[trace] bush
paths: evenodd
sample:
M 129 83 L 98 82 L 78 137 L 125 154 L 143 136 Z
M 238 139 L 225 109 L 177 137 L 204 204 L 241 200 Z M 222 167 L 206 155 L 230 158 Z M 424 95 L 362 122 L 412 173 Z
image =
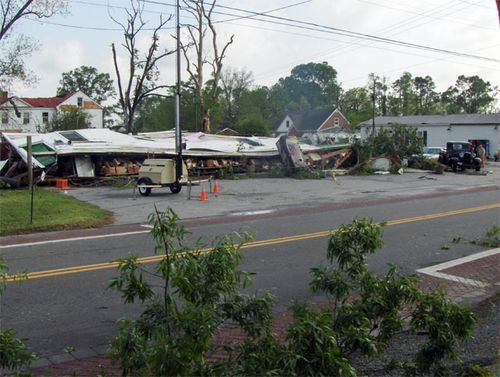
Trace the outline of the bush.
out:
M 366 140 L 362 141 L 358 140 L 353 145 L 358 155 L 358 163 L 361 163 L 373 157 L 384 155 L 393 155 L 397 156 L 401 159 L 410 157 L 414 155 L 421 155 L 423 146 L 423 140 L 418 134 L 417 128 L 399 124 L 396 124 L 390 129 L 381 128 L 369 136 Z
M 259 115 L 254 115 L 244 118 L 238 122 L 235 128 L 240 134 L 250 136 L 270 136 L 270 126 L 269 122 Z
M 121 362 L 123 375 L 264 375 L 357 376 L 358 372 L 353 364 L 353 357 L 362 355 L 370 360 L 378 358 L 394 335 L 406 330 L 426 335 L 422 346 L 410 360 L 393 360 L 389 366 L 398 372 L 415 375 L 430 374 L 443 377 L 446 373 L 445 363 L 457 357 L 458 341 L 470 335 L 474 320 L 473 314 L 465 307 L 446 299 L 442 291 L 423 292 L 418 288 L 418 277 L 401 275 L 393 264 L 384 276 L 368 272 L 366 258 L 382 247 L 382 226 L 367 219 L 358 219 L 330 233 L 327 251 L 327 263 L 313 269 L 310 287 L 313 292 L 326 294 L 330 304 L 326 307 L 314 310 L 298 302 L 292 307 L 293 321 L 287 330 L 286 342 L 279 342 L 272 330 L 272 298 L 269 294 L 243 295 L 238 291 L 249 284 L 249 274 L 236 270 L 242 257 L 238 250 L 248 238 L 244 236 L 237 242 L 226 236 L 217 239 L 212 248 L 187 248 L 183 242 L 187 232 L 177 222 L 177 217 L 170 209 L 151 216 L 157 253 L 164 256 L 153 271 L 148 271 L 133 257 L 119 260 L 120 275 L 109 284 L 121 293 L 126 302 L 140 301 L 145 307 L 138 320 L 123 319 L 110 351 L 113 359 Z M 215 363 L 208 363 L 205 356 L 212 348 L 211 340 L 216 328 L 228 320 L 238 324 L 247 337 L 242 343 L 226 345 L 228 358 Z
M 21 368 L 29 366 L 36 358 L 34 353 L 29 350 L 24 344 L 22 340 L 18 339 L 15 332 L 11 329 L 10 329 L 0 331 L 0 368 L 4 368 L 8 370 L 17 370 Z M 0 297 L 6 287 L 7 273 L 8 271 L 7 266 L 1 257 L 0 260 Z

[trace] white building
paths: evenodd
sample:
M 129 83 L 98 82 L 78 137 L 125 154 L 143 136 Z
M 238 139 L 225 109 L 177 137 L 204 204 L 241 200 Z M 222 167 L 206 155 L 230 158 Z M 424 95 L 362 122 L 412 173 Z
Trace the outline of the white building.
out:
M 390 128 L 397 124 L 405 125 L 417 128 L 420 135 L 422 136 L 425 146 L 434 147 L 445 147 L 448 141 L 468 141 L 477 144 L 479 143 L 485 146 L 488 157 L 492 158 L 496 150 L 500 149 L 500 114 L 465 114 L 443 115 L 398 116 L 385 116 L 375 118 L 375 129 L 386 128 Z M 359 125 L 361 140 L 366 139 L 371 133 L 373 129 L 372 118 Z
M 0 130 L 9 131 L 36 132 L 45 132 L 48 125 L 57 113 L 58 114 L 79 108 L 89 115 L 90 128 L 103 128 L 103 108 L 84 93 L 79 91 L 60 97 L 38 98 L 27 98 L 0 96 Z

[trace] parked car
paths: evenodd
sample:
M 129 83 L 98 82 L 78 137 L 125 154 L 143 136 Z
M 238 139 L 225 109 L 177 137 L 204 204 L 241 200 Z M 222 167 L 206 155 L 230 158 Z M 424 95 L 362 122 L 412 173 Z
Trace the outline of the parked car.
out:
M 465 141 L 451 141 L 446 143 L 446 150 L 439 155 L 439 162 L 448 166 L 455 172 L 459 170 L 472 169 L 479 171 L 481 167 L 481 159 L 475 155 L 472 146 L 469 142 Z
M 423 150 L 423 157 L 427 159 L 438 159 L 440 154 L 441 153 L 445 151 L 445 148 L 439 147 L 424 147 Z

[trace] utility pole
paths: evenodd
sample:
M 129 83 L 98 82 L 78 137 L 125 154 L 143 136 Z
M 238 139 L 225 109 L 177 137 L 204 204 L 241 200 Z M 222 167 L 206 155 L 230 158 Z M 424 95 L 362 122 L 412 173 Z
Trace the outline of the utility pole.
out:
M 372 135 L 375 135 L 375 112 L 376 96 L 375 92 L 376 88 L 376 79 L 375 75 L 373 81 L 372 96 L 371 94 L 372 100 Z
M 180 125 L 180 108 L 181 86 L 180 63 L 180 51 L 181 47 L 180 38 L 180 9 L 179 0 L 176 0 L 176 36 L 177 40 L 176 61 L 176 74 L 175 117 L 175 136 L 176 141 L 175 145 L 176 149 L 176 182 L 179 183 L 183 173 L 182 150 L 182 137 Z

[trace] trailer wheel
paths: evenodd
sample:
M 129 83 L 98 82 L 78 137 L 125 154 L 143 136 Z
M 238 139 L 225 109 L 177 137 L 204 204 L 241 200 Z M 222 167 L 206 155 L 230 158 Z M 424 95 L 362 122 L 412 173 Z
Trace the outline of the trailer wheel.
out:
M 140 178 L 137 183 L 137 188 L 140 195 L 145 196 L 149 196 L 151 192 L 151 188 L 149 187 L 145 187 L 143 186 L 152 185 L 152 181 L 150 178 L 146 177 L 143 178 Z
M 182 187 L 180 183 L 176 182 L 170 185 L 170 190 L 173 194 L 177 194 L 181 191 Z

